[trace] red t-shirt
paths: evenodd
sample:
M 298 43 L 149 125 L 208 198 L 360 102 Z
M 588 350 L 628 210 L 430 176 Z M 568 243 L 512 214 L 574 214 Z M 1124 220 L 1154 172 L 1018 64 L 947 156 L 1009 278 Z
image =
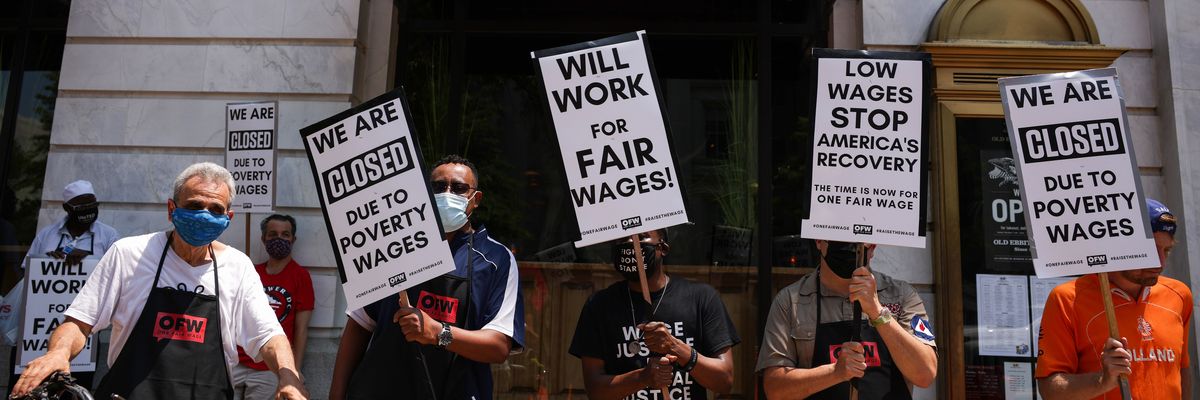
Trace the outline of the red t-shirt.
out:
M 1180 398 L 1181 386 L 1180 368 L 1189 367 L 1188 335 L 1193 303 L 1192 293 L 1182 282 L 1166 277 L 1159 277 L 1157 285 L 1144 288 L 1140 296 L 1132 298 L 1119 289 L 1112 288 L 1112 298 L 1120 335 L 1127 339 L 1133 357 L 1132 374 L 1129 378 L 1133 399 Z M 1102 369 L 1099 356 L 1109 335 L 1107 321 L 1099 288 L 1099 280 L 1094 273 L 1057 286 L 1049 296 L 1042 319 L 1036 377 L 1043 378 L 1059 372 L 1070 374 L 1096 372 Z M 1097 399 L 1120 399 L 1119 391 L 1114 389 Z
M 276 315 L 289 341 L 293 340 L 293 336 L 295 328 L 295 314 L 304 311 L 310 311 L 314 309 L 314 298 L 312 282 L 309 272 L 292 259 L 278 274 L 273 275 L 266 273 L 266 263 L 256 265 L 256 269 L 262 282 L 270 304 Z M 256 363 L 239 347 L 239 360 L 242 365 L 259 370 L 269 370 L 268 366 L 263 362 Z

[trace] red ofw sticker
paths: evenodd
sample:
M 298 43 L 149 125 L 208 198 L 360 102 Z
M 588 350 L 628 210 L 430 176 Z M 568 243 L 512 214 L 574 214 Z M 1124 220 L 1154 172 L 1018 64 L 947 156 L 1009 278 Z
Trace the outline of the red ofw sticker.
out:
M 877 367 L 881 366 L 881 360 L 878 350 L 878 346 L 876 342 L 861 342 L 864 348 L 864 352 L 865 364 L 869 367 Z M 830 345 L 829 352 L 829 359 L 835 364 L 840 353 L 842 346 L 840 343 L 835 345 Z
M 205 328 L 207 324 L 207 318 L 191 316 L 184 314 L 167 313 L 159 312 L 155 320 L 153 336 L 159 340 L 181 340 L 201 343 L 205 343 Z
M 455 298 L 451 297 L 437 295 L 424 291 L 420 291 L 418 298 L 418 308 L 436 320 L 442 322 L 454 324 L 457 320 L 457 311 L 459 300 Z

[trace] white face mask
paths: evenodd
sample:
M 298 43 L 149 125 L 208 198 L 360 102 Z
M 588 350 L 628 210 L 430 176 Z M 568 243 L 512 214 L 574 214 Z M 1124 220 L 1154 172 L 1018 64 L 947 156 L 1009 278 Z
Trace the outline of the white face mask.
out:
M 461 228 L 467 223 L 469 216 L 466 212 L 467 206 L 471 198 L 475 197 L 476 192 L 469 198 L 451 193 L 438 193 L 434 196 L 437 204 L 439 217 L 445 233 L 454 232 Z

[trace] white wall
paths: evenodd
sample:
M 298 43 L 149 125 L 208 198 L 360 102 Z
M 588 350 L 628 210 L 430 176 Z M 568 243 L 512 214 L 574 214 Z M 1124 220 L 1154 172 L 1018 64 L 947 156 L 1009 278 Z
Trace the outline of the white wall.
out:
M 277 211 L 298 217 L 296 260 L 309 267 L 318 293 L 304 370 L 315 398 L 324 398 L 345 310 L 324 224 L 298 129 L 345 109 L 358 100 L 355 89 L 387 77 L 388 64 L 356 67 L 357 60 L 367 50 L 360 36 L 360 10 L 369 6 L 366 0 L 212 0 L 189 2 L 170 0 L 74 0 L 71 7 L 43 193 L 44 202 L 39 225 L 44 226 L 61 216 L 61 187 L 74 179 L 92 180 L 103 203 L 100 218 L 127 236 L 169 228 L 165 208 L 173 176 L 193 161 L 223 162 L 224 103 L 264 100 L 279 100 Z M 251 258 L 259 262 L 267 258 L 259 240 L 258 222 L 266 214 L 239 215 L 220 240 L 245 250 L 246 218 L 251 219 Z M 390 7 L 391 1 L 375 1 Z

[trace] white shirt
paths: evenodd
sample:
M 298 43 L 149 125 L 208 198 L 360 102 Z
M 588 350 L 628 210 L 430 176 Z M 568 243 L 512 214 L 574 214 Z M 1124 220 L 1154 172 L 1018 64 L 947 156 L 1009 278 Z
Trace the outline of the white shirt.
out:
M 164 231 L 144 235 L 124 238 L 116 242 L 103 257 L 65 314 L 92 326 L 93 332 L 112 326 L 111 342 L 108 355 L 109 367 L 115 362 L 134 328 L 148 298 L 167 236 Z M 260 349 L 273 337 L 285 335 L 274 313 L 270 306 L 259 277 L 250 259 L 237 249 L 228 247 L 216 255 L 221 292 L 219 296 L 221 333 L 227 370 L 231 372 L 238 363 L 237 346 L 241 346 L 255 361 L 261 361 Z M 215 289 L 212 263 L 196 267 L 191 266 L 172 250 L 168 252 L 163 264 L 158 286 L 176 288 L 183 287 L 191 291 L 202 285 L 201 293 L 212 295 Z
M 38 232 L 27 253 L 25 259 L 21 264 L 23 269 L 30 258 L 47 258 L 46 253 L 56 250 L 68 244 L 73 244 L 74 248 L 91 251 L 91 255 L 84 257 L 90 259 L 100 259 L 106 252 L 120 237 L 116 230 L 98 220 L 94 221 L 90 228 L 79 236 L 75 238 L 65 226 L 67 216 L 57 221 Z

